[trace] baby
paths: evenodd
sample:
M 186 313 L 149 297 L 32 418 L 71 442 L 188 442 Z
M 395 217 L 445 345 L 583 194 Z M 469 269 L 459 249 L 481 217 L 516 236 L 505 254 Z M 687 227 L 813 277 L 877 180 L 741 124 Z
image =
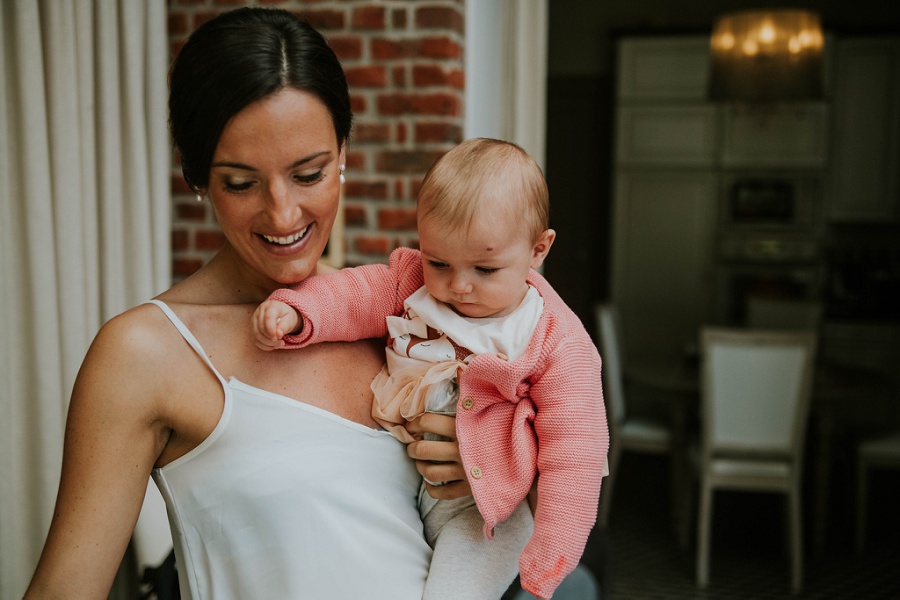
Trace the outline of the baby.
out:
M 373 418 L 405 443 L 414 440 L 402 425 L 428 411 L 455 415 L 462 462 L 469 476 L 473 497 L 444 501 L 434 500 L 421 488 L 420 505 L 426 536 L 434 551 L 424 598 L 499 598 L 519 572 L 523 588 L 539 598 L 549 598 L 562 579 L 577 566 L 595 519 L 608 442 L 598 352 L 580 321 L 535 269 L 541 265 L 556 236 L 548 226 L 548 190 L 540 168 L 526 152 L 509 142 L 479 138 L 464 142 L 443 156 L 428 172 L 420 189 L 417 218 L 420 251 L 400 247 L 392 253 L 389 265 L 368 265 L 308 279 L 293 289 L 277 290 L 252 316 L 258 346 L 265 349 L 298 347 L 322 341 L 347 341 L 388 335 L 385 367 L 373 382 Z M 537 499 L 533 518 L 525 497 L 537 479 Z

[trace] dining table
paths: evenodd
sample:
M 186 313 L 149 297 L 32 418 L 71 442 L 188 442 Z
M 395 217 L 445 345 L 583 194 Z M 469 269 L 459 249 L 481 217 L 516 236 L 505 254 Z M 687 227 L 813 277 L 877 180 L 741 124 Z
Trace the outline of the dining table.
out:
M 835 415 L 847 402 L 862 403 L 882 396 L 891 387 L 884 373 L 860 366 L 818 360 L 815 365 L 810 409 L 813 456 L 811 463 L 812 507 L 810 540 L 815 557 L 823 557 L 825 549 L 831 484 L 832 453 L 835 437 Z M 656 356 L 630 357 L 623 369 L 625 380 L 631 384 L 641 385 L 660 391 L 670 406 L 675 447 L 683 449 L 682 456 L 686 456 L 693 425 L 699 421 L 700 391 L 700 359 L 696 354 L 683 356 Z M 682 544 L 687 539 L 688 533 L 685 528 L 680 533 Z M 684 514 L 689 514 L 690 506 L 684 508 Z

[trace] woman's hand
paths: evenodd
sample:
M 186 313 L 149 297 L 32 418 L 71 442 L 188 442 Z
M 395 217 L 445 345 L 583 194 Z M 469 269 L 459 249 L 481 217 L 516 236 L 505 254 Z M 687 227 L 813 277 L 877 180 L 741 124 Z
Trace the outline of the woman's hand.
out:
M 455 418 L 450 416 L 427 413 L 414 420 L 407 423 L 406 428 L 416 440 L 407 445 L 408 455 L 415 460 L 418 472 L 423 476 L 428 494 L 437 499 L 453 499 L 470 495 L 471 489 L 463 468 L 455 428 Z M 426 432 L 449 438 L 449 441 L 428 441 L 422 439 Z M 446 482 L 445 485 L 434 486 L 427 481 Z

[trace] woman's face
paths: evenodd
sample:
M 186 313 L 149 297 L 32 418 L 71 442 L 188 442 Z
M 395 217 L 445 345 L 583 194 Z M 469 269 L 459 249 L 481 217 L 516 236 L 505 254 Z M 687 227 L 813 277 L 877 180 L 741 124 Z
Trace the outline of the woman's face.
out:
M 227 123 L 221 135 L 212 160 L 208 192 L 217 218 L 244 284 L 269 289 L 298 282 L 315 273 L 317 263 L 325 247 L 337 212 L 340 186 L 338 166 L 344 162 L 344 148 L 338 147 L 331 116 L 325 105 L 312 94 L 288 88 L 246 107 Z

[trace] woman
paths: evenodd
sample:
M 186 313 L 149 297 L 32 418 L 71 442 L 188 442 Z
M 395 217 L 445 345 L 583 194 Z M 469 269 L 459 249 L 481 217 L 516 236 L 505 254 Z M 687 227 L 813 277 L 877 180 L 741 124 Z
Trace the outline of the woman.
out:
M 455 482 L 428 490 L 439 499 L 470 494 L 455 442 L 415 442 L 405 447 L 372 421 L 370 383 L 381 367 L 383 354 L 380 343 L 322 344 L 292 353 L 265 353 L 255 348 L 249 324 L 252 310 L 274 290 L 315 274 L 336 213 L 351 119 L 347 82 L 335 56 L 318 33 L 283 10 L 237 9 L 205 23 L 188 39 L 173 66 L 170 84 L 170 126 L 187 181 L 200 197 L 208 197 L 227 242 L 206 267 L 156 298 L 109 321 L 97 335 L 76 381 L 68 417 L 62 476 L 55 514 L 45 548 L 26 597 L 106 597 L 132 532 L 151 472 L 168 504 L 183 597 L 244 598 L 420 598 L 430 557 L 416 509 L 417 471 L 429 480 Z M 453 419 L 430 415 L 409 427 L 418 438 L 427 431 L 455 439 Z

